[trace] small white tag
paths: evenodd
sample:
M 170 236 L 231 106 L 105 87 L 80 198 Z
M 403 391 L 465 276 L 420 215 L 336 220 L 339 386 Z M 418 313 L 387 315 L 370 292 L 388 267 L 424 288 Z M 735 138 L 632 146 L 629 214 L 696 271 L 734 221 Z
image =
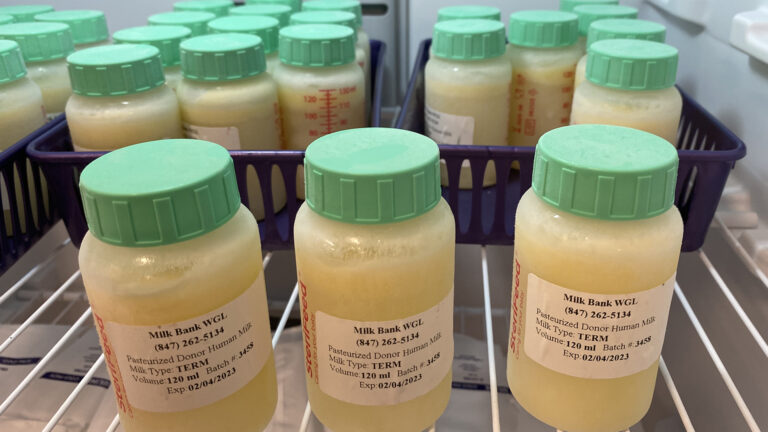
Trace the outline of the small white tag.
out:
M 183 128 L 187 138 L 203 140 L 218 144 L 229 150 L 240 150 L 241 146 L 239 132 L 238 128 L 233 126 L 227 127 L 210 127 L 198 126 L 184 123 Z
M 475 117 L 454 115 L 443 113 L 433 109 L 429 106 L 425 106 L 425 120 L 426 134 L 439 144 L 468 145 L 472 145 L 473 141 L 475 122 Z

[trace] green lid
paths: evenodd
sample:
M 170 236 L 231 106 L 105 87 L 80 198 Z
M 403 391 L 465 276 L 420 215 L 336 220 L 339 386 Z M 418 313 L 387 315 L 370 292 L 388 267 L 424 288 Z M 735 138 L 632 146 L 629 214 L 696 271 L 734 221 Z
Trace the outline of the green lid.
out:
M 173 4 L 174 11 L 185 11 L 208 12 L 212 13 L 219 17 L 228 15 L 230 8 L 234 7 L 234 2 L 230 0 L 189 0 L 187 1 L 180 1 Z
M 292 8 L 292 12 L 299 12 L 302 8 L 302 0 L 246 0 L 246 5 L 259 4 L 275 4 L 286 5 Z
M 10 15 L 14 17 L 16 22 L 33 22 L 35 15 L 55 10 L 52 6 L 46 5 L 17 5 L 15 6 L 8 6 L 0 7 L 0 14 L 5 15 Z
M 433 36 L 432 51 L 435 56 L 455 60 L 480 60 L 498 57 L 504 54 L 506 49 L 506 44 L 504 32 L 504 25 L 499 21 L 476 19 L 468 19 L 464 20 L 452 20 L 435 23 Z
M 165 80 L 162 63 L 159 50 L 154 46 L 143 44 L 117 44 L 88 48 L 74 53 L 67 58 L 69 72 L 72 89 L 75 94 L 86 96 L 110 96 L 132 94 L 153 89 L 164 84 Z
M 589 28 L 592 23 L 598 20 L 616 18 L 625 18 L 636 19 L 638 15 L 638 10 L 632 7 L 617 5 L 586 5 L 582 6 L 578 6 L 572 11 L 578 16 L 579 24 L 579 35 L 586 36 Z
M 44 22 L 56 22 L 68 24 L 72 32 L 73 40 L 75 44 L 86 44 L 104 41 L 108 39 L 108 32 L 106 20 L 103 12 L 95 10 L 66 10 L 64 11 L 55 11 L 36 15 L 34 20 Z
M 309 145 L 305 155 L 306 203 L 315 212 L 327 218 L 343 222 L 359 224 L 381 224 L 403 221 L 424 214 L 437 205 L 441 198 L 439 158 L 439 151 L 435 142 L 423 135 L 408 131 L 388 128 L 361 128 L 342 131 L 323 136 Z
M 356 38 L 355 31 L 348 27 L 331 24 L 304 24 L 285 27 L 280 30 L 279 37 L 279 53 L 281 62 L 292 66 L 315 67 L 337 66 L 355 62 L 355 44 Z
M 662 25 L 658 23 L 650 21 L 635 19 L 605 19 L 593 22 L 588 29 L 587 40 L 587 48 L 593 43 L 601 40 L 612 39 L 632 39 L 647 40 L 659 42 L 665 42 L 666 28 Z
M 261 48 L 267 54 L 277 51 L 280 25 L 278 20 L 274 18 L 265 16 L 228 16 L 213 20 L 208 23 L 208 28 L 210 33 L 245 33 L 258 36 L 262 39 L 263 44 Z
M 53 60 L 65 57 L 74 51 L 74 46 L 70 29 L 68 25 L 60 23 L 25 22 L 4 25 L 0 26 L 0 39 L 8 39 L 16 41 L 20 46 L 25 62 L 37 62 Z
M 438 11 L 438 22 L 450 20 L 465 19 L 487 19 L 501 21 L 501 10 L 495 7 L 476 5 L 463 5 L 461 6 L 451 6 L 440 8 Z
M 8 40 L 0 40 L 0 84 L 2 84 L 20 79 L 25 76 L 27 72 L 19 46 L 16 42 Z
M 515 45 L 527 47 L 545 48 L 562 47 L 573 45 L 578 39 L 578 18 L 575 14 L 561 11 L 543 10 L 530 10 L 511 14 L 509 28 L 509 42 Z
M 307 24 L 335 24 L 345 26 L 350 28 L 356 31 L 356 19 L 355 15 L 349 12 L 339 11 L 306 11 L 293 14 L 290 19 L 290 25 Z M 357 41 L 357 32 L 354 33 L 355 41 Z
M 205 141 L 185 139 L 168 139 L 137 144 L 110 152 L 90 163 L 80 174 L 80 188 L 85 214 L 91 234 L 100 240 L 113 245 L 127 247 L 153 247 L 186 241 L 208 233 L 225 224 L 237 213 L 241 205 L 233 162 L 227 150 L 222 146 Z
M 535 151 L 532 186 L 534 191 L 539 198 L 558 209 L 584 217 L 611 220 L 634 220 L 654 217 L 667 211 L 674 203 L 678 161 L 677 149 L 662 138 L 646 132 L 624 127 L 601 125 L 576 125 L 555 129 L 541 136 Z
M 188 39 L 180 43 L 182 72 L 184 78 L 201 81 L 227 81 L 251 77 L 260 74 L 266 70 L 266 61 L 262 39 L 255 35 L 240 33 L 222 33 L 200 36 Z
M 563 11 L 572 12 L 575 7 L 585 5 L 616 5 L 620 2 L 617 0 L 560 0 L 560 10 Z
M 254 4 L 245 6 L 237 7 L 230 9 L 230 15 L 239 16 L 248 16 L 252 15 L 261 16 L 268 16 L 277 19 L 280 23 L 280 28 L 289 25 L 290 18 L 292 10 L 289 6 L 278 4 Z
M 180 25 L 188 27 L 192 32 L 191 36 L 203 35 L 207 33 L 207 23 L 217 17 L 213 13 L 207 12 L 182 11 L 170 12 L 156 14 L 149 17 L 147 22 L 151 25 Z
M 0 15 L 0 25 L 5 24 L 13 23 L 15 20 L 15 18 L 13 16 L 9 15 Z
M 155 26 L 147 26 L 128 28 L 114 33 L 113 38 L 116 43 L 147 44 L 152 45 L 159 49 L 163 67 L 177 66 L 181 63 L 180 57 L 179 44 L 191 35 L 191 31 L 188 27 L 182 26 L 167 26 L 157 25 Z
M 657 90 L 671 87 L 675 84 L 678 60 L 678 50 L 672 46 L 657 42 L 643 40 L 621 39 L 611 39 L 593 43 L 588 50 L 586 76 L 588 80 L 601 86 L 627 90 Z
M 302 4 L 302 10 L 307 11 L 335 10 L 349 12 L 355 14 L 357 21 L 357 26 L 358 28 L 362 27 L 362 8 L 361 3 L 357 0 L 313 0 L 311 1 L 307 1 Z

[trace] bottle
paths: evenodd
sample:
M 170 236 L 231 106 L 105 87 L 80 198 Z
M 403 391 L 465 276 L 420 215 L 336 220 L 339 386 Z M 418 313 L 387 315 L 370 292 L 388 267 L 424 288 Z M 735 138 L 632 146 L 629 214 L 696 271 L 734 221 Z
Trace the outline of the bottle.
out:
M 426 135 L 440 144 L 506 146 L 509 115 L 510 85 L 512 74 L 509 62 L 504 56 L 505 49 L 504 26 L 500 21 L 477 19 L 439 21 L 434 27 L 432 55 L 425 67 L 425 123 Z M 472 189 L 472 173 L 468 161 L 464 161 L 459 177 L 459 188 Z M 493 185 L 497 181 L 494 163 L 490 161 L 483 175 L 483 186 Z M 447 186 L 449 182 L 447 169 L 443 163 L 441 170 L 442 184 Z
M 27 77 L 27 72 L 19 46 L 16 42 L 8 40 L 0 40 L 0 132 L 0 151 L 5 150 L 46 123 L 46 119 L 41 90 L 32 80 Z M 3 199 L 7 199 L 4 194 Z
M 497 21 L 501 21 L 501 10 L 495 7 L 479 5 L 463 5 L 461 6 L 451 6 L 443 7 L 438 10 L 437 22 L 460 19 L 487 19 Z
M 636 19 L 638 15 L 638 11 L 636 8 L 614 4 L 588 4 L 586 5 L 580 5 L 573 8 L 573 12 L 578 16 L 579 37 L 578 44 L 582 52 L 582 55 L 586 53 L 586 39 L 589 27 L 594 21 L 605 19 Z
M 619 0 L 560 0 L 559 5 L 559 10 L 567 12 L 573 12 L 574 8 L 578 6 L 587 5 L 619 5 Z
M 281 28 L 289 25 L 289 22 L 292 11 L 290 6 L 278 4 L 253 4 L 245 6 L 234 7 L 229 11 L 229 15 L 236 16 L 250 16 L 254 15 L 261 16 L 267 16 L 278 19 Z
M 0 26 L 0 39 L 7 39 L 16 41 L 19 45 L 27 67 L 27 76 L 38 85 L 42 92 L 45 109 L 49 118 L 55 117 L 62 113 L 72 90 L 68 79 L 66 63 L 66 56 L 73 52 L 74 48 L 71 31 L 68 25 L 60 23 L 24 22 Z
M 182 68 L 184 77 L 177 92 L 185 134 L 189 138 L 195 138 L 217 143 L 230 150 L 281 150 L 281 126 L 276 83 L 266 72 L 264 45 L 259 37 L 247 34 L 233 33 L 223 33 L 195 37 L 181 43 Z M 247 179 L 250 208 L 257 220 L 264 219 L 265 212 L 260 183 L 255 170 L 248 170 Z M 282 209 L 286 202 L 286 193 L 280 170 L 277 166 L 273 166 L 271 180 L 274 211 Z
M 631 39 L 648 40 L 664 43 L 666 34 L 666 29 L 663 25 L 650 21 L 635 19 L 604 19 L 593 22 L 588 29 L 587 42 L 587 50 L 592 43 L 602 40 L 611 39 Z M 585 54 L 578 62 L 575 75 L 575 87 L 578 87 L 586 78 L 586 69 L 587 55 Z
M 314 414 L 327 428 L 336 432 L 399 431 L 420 432 L 432 425 L 445 409 L 450 395 L 453 346 L 454 217 L 440 194 L 438 148 L 429 138 L 407 131 L 385 128 L 369 128 L 339 132 L 320 138 L 310 145 L 306 152 L 307 200 L 298 211 L 294 228 L 296 261 L 299 283 L 308 397 Z
M 78 260 L 116 398 L 122 427 L 128 432 L 160 431 L 173 432 L 264 430 L 272 416 L 278 398 L 258 226 L 247 208 L 241 205 L 233 162 L 226 150 L 216 144 L 194 140 L 163 140 L 134 145 L 102 156 L 82 170 L 80 188 L 89 229 L 80 248 Z
M 212 13 L 218 17 L 228 16 L 230 8 L 234 7 L 234 2 L 230 0 L 188 0 L 184 1 L 178 1 L 173 4 L 173 11 L 186 11 L 207 12 Z
M 578 21 L 576 15 L 568 12 L 556 11 L 534 10 L 514 13 L 510 16 L 509 35 L 510 48 L 509 53 L 513 71 L 512 92 L 509 125 L 509 144 L 515 146 L 535 146 L 543 134 L 553 129 L 569 124 L 575 67 L 581 55 L 581 50 L 576 44 L 578 36 Z
M 291 7 L 293 13 L 301 11 L 303 5 L 301 0 L 246 0 L 245 4 L 248 5 L 276 4 L 285 5 Z
M 181 64 L 179 48 L 180 42 L 191 36 L 191 30 L 187 27 L 179 25 L 154 25 L 148 26 L 134 27 L 118 31 L 113 34 L 114 43 L 147 44 L 155 46 L 160 52 L 162 64 L 167 86 L 175 92 L 181 80 Z
M 576 432 L 612 432 L 624 430 L 642 419 L 651 401 L 673 291 L 683 232 L 682 220 L 674 202 L 678 159 L 676 149 L 652 134 L 623 127 L 600 125 L 580 125 L 556 129 L 542 136 L 535 153 L 532 187 L 521 197 L 516 215 L 512 311 L 507 371 L 508 383 L 516 400 L 536 418 L 556 428 Z
M 208 29 L 209 33 L 246 33 L 258 36 L 262 41 L 262 49 L 265 53 L 266 57 L 266 70 L 269 74 L 273 74 L 276 67 L 279 62 L 278 45 L 278 39 L 280 26 L 278 20 L 274 18 L 265 16 L 228 16 L 213 20 L 208 23 Z
M 152 15 L 148 18 L 148 25 L 180 25 L 188 27 L 191 31 L 191 36 L 197 36 L 207 34 L 207 26 L 208 22 L 216 18 L 215 14 L 208 12 L 186 11 L 177 11 L 173 12 L 160 13 Z
M 0 14 L 5 15 L 12 15 L 17 23 L 29 22 L 33 22 L 35 21 L 34 17 L 39 14 L 49 12 L 55 9 L 49 5 L 15 5 L 11 6 L 0 6 Z
M 34 20 L 40 22 L 56 22 L 69 25 L 76 50 L 97 46 L 104 45 L 109 43 L 109 34 L 105 17 L 103 12 L 96 10 L 64 10 L 44 13 L 35 15 Z
M 678 57 L 678 51 L 674 47 L 656 42 L 641 40 L 624 40 L 619 39 L 596 42 L 591 45 L 587 63 L 587 80 L 575 91 L 571 124 L 609 124 L 629 127 L 652 133 L 676 145 L 677 135 L 682 109 L 682 98 L 675 85 Z
M 66 114 L 74 149 L 78 151 L 109 151 L 142 142 L 167 138 L 179 138 L 183 137 L 178 104 L 175 93 L 166 86 L 159 50 L 154 46 L 142 44 L 118 44 L 81 50 L 68 57 L 69 72 L 74 94 L 67 103 Z

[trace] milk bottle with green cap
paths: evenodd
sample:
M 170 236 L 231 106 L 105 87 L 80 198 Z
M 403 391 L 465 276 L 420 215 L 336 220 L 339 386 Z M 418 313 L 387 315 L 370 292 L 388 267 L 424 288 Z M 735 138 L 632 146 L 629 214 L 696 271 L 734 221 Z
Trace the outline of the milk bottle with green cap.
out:
M 216 15 L 210 12 L 196 11 L 177 11 L 173 12 L 160 13 L 149 16 L 148 20 L 148 25 L 181 25 L 187 27 L 192 31 L 191 36 L 196 36 L 203 35 L 208 33 L 207 26 L 208 22 L 216 18 Z
M 666 29 L 663 25 L 650 21 L 635 19 L 605 19 L 593 22 L 588 29 L 587 40 L 587 51 L 592 43 L 602 40 L 613 39 L 630 39 L 647 40 L 659 42 L 665 42 Z M 575 77 L 575 86 L 578 87 L 586 78 L 586 71 L 587 55 L 585 54 L 579 61 L 577 65 Z
M 54 11 L 53 7 L 49 5 L 15 5 L 13 6 L 0 6 L 0 15 L 12 15 L 17 23 L 29 22 L 35 22 L 35 16 L 39 14 Z
M 188 138 L 195 138 L 217 143 L 230 150 L 281 150 L 281 126 L 276 83 L 267 72 L 263 44 L 260 38 L 253 35 L 237 33 L 223 33 L 194 37 L 181 43 L 182 68 L 184 77 L 177 91 L 185 133 Z M 250 207 L 256 219 L 263 219 L 266 214 L 259 179 L 254 170 L 248 170 L 247 179 Z M 271 175 L 273 210 L 279 211 L 286 204 L 286 191 L 279 168 L 274 165 Z
M 178 103 L 174 92 L 165 85 L 160 51 L 154 46 L 143 44 L 119 44 L 85 49 L 68 56 L 69 72 L 74 94 L 67 103 L 66 113 L 73 145 L 77 151 L 107 151 L 146 141 L 168 138 L 178 138 L 183 137 Z
M 0 26 L 0 39 L 6 39 L 15 41 L 19 44 L 27 69 L 27 76 L 38 85 L 42 92 L 46 113 L 51 118 L 61 114 L 72 92 L 67 73 L 66 56 L 75 51 L 71 31 L 68 25 L 60 23 L 25 22 L 4 25 Z
M 160 52 L 162 64 L 167 86 L 175 91 L 181 80 L 181 64 L 179 48 L 181 41 L 186 39 L 191 35 L 191 31 L 188 27 L 176 25 L 172 26 L 158 25 L 147 26 L 128 28 L 114 33 L 113 38 L 116 43 L 149 44 L 155 46 Z
M 544 133 L 569 123 L 575 66 L 582 53 L 577 45 L 578 29 L 577 17 L 571 13 L 559 11 L 533 10 L 514 13 L 510 16 L 509 33 L 509 57 L 511 61 L 513 73 L 509 125 L 509 144 L 515 146 L 535 146 Z
M 432 425 L 445 409 L 450 395 L 453 346 L 454 219 L 447 203 L 440 197 L 439 150 L 433 141 L 422 135 L 395 129 L 370 128 L 338 132 L 321 138 L 312 143 L 306 151 L 307 199 L 297 213 L 294 234 L 304 343 L 305 371 L 309 401 L 316 417 L 329 429 L 338 432 L 392 431 L 420 432 Z
M 293 13 L 298 12 L 302 10 L 302 0 L 245 0 L 246 5 L 276 4 L 285 5 L 291 7 Z
M 427 135 L 439 144 L 503 146 L 507 144 L 507 128 L 509 116 L 509 95 L 511 72 L 509 61 L 505 57 L 504 25 L 499 21 L 477 19 L 441 21 L 435 25 L 432 46 L 432 55 L 425 68 L 425 126 Z M 459 179 L 459 188 L 472 188 L 472 173 L 469 165 L 466 161 L 462 167 Z M 483 185 L 487 186 L 496 183 L 495 167 L 491 161 L 483 173 Z M 448 185 L 447 170 L 442 167 L 442 185 Z
M 257 36 L 262 40 L 262 49 L 265 54 L 267 68 L 266 72 L 272 74 L 276 66 L 280 62 L 278 52 L 278 38 L 280 26 L 279 21 L 275 18 L 264 16 L 229 16 L 215 19 L 208 23 L 208 29 L 209 33 L 245 33 Z
M 42 22 L 54 22 L 63 23 L 69 25 L 71 30 L 75 49 L 82 49 L 107 44 L 109 43 L 109 34 L 105 17 L 103 12 L 96 10 L 65 10 L 42 13 L 35 16 L 35 21 Z
M 578 6 L 589 5 L 618 5 L 619 0 L 560 0 L 559 5 L 560 11 L 573 12 L 574 8 Z
M 437 22 L 460 19 L 486 19 L 498 21 L 501 21 L 501 10 L 495 7 L 479 5 L 463 5 L 459 6 L 450 6 L 439 8 Z
M 516 400 L 532 415 L 555 428 L 575 432 L 613 432 L 627 429 L 643 418 L 651 403 L 674 285 L 683 232 L 682 218 L 674 204 L 678 159 L 676 150 L 663 139 L 642 131 L 607 125 L 580 125 L 560 128 L 543 135 L 535 150 L 532 186 L 522 197 L 516 212 L 514 269 L 507 372 L 508 383 Z
M 678 128 L 682 109 L 682 98 L 675 85 L 678 57 L 678 49 L 662 43 L 642 40 L 618 40 L 595 41 L 590 47 L 587 62 L 587 80 L 579 86 L 574 95 L 571 124 L 609 124 L 630 127 L 652 133 L 676 145 Z
M 267 426 L 276 406 L 277 389 L 258 226 L 248 209 L 241 205 L 233 162 L 226 150 L 217 144 L 194 140 L 166 140 L 139 144 L 109 153 L 88 165 L 80 176 L 80 189 L 89 228 L 80 247 L 79 265 L 114 390 L 122 427 L 128 432 L 162 431 L 166 432 L 261 431 Z
M 234 7 L 229 11 L 229 15 L 238 16 L 267 16 L 278 19 L 281 28 L 289 25 L 289 22 L 292 11 L 290 6 L 278 4 L 252 4 L 244 6 Z
M 604 19 L 636 19 L 638 15 L 638 10 L 632 7 L 615 4 L 587 4 L 574 7 L 572 11 L 578 16 L 579 24 L 579 38 L 578 43 L 583 55 L 586 51 L 586 40 L 589 27 L 593 22 Z
M 229 14 L 229 10 L 234 6 L 234 2 L 230 0 L 187 0 L 173 3 L 173 11 L 187 11 L 208 12 L 212 13 L 218 17 L 226 16 Z

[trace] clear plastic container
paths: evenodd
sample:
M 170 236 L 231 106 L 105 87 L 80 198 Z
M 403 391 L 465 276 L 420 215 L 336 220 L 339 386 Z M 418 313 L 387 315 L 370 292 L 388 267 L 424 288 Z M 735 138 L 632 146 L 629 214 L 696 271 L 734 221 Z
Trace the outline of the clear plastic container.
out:
M 74 148 L 79 151 L 109 151 L 142 142 L 160 139 L 183 137 L 179 109 L 175 93 L 164 84 L 165 80 L 159 50 L 153 46 L 142 44 L 117 44 L 78 51 L 68 58 L 70 75 L 74 93 L 66 107 L 66 114 Z M 110 85 L 104 86 L 107 81 Z
M 271 419 L 278 398 L 258 226 L 251 214 L 240 202 L 233 163 L 226 150 L 215 144 L 194 140 L 166 140 L 136 145 L 107 154 L 83 169 L 80 186 L 90 231 L 85 235 L 79 253 L 79 264 L 118 405 L 121 426 L 128 432 L 158 431 L 175 432 L 226 430 L 263 430 Z
M 626 40 L 616 39 L 597 42 L 590 46 L 587 68 L 587 80 L 578 87 L 574 96 L 571 124 L 608 124 L 630 127 L 655 134 L 676 145 L 677 135 L 682 109 L 682 98 L 678 90 L 674 87 L 678 58 L 678 52 L 674 47 L 656 42 L 642 40 Z
M 572 12 L 578 16 L 579 38 L 577 43 L 583 56 L 586 52 L 586 43 L 588 31 L 591 24 L 596 21 L 606 19 L 636 19 L 638 15 L 638 10 L 632 7 L 615 4 L 597 3 L 588 3 L 590 4 L 576 5 L 572 8 Z
M 148 25 L 179 25 L 187 27 L 191 30 L 191 36 L 197 36 L 207 34 L 208 30 L 207 26 L 208 22 L 216 18 L 216 15 L 210 12 L 196 11 L 177 11 L 173 12 L 160 13 L 149 16 L 148 21 Z
M 423 136 L 401 130 L 372 128 L 339 132 L 319 139 L 310 145 L 306 153 L 307 173 L 307 200 L 298 211 L 294 228 L 295 247 L 304 338 L 307 391 L 314 415 L 330 430 L 337 432 L 397 431 L 420 432 L 432 425 L 445 409 L 450 395 L 453 340 L 454 219 L 449 207 L 440 195 L 438 149 L 434 142 Z
M 0 151 L 5 150 L 44 124 L 46 119 L 41 90 L 34 82 L 27 77 L 27 73 L 19 46 L 15 41 L 0 40 L 0 132 Z
M 170 26 L 158 25 L 149 26 L 135 27 L 118 31 L 113 34 L 113 38 L 116 43 L 149 44 L 154 46 L 159 49 L 163 66 L 163 70 L 165 77 L 167 86 L 175 91 L 181 80 L 181 63 L 179 49 L 179 45 L 182 40 L 186 39 L 192 34 L 188 27 L 177 25 Z
M 279 21 L 275 18 L 264 16 L 247 15 L 243 16 L 231 16 L 214 19 L 208 23 L 208 29 L 209 33 L 245 33 L 255 35 L 261 38 L 263 43 L 263 48 L 266 56 L 267 72 L 273 74 L 276 67 L 279 62 L 278 47 L 278 41 L 280 26 Z
M 439 21 L 434 28 L 432 55 L 425 68 L 425 117 L 426 135 L 441 144 L 468 145 L 487 145 L 500 146 L 507 145 L 507 129 L 509 114 L 509 92 L 512 73 L 509 63 L 505 58 L 504 25 L 498 21 L 477 19 Z M 466 160 L 461 169 L 458 186 L 467 190 L 472 187 L 472 176 L 469 164 Z M 483 175 L 483 186 L 493 185 L 496 181 L 495 166 L 490 161 Z M 448 185 L 448 173 L 443 164 L 441 176 L 443 185 Z M 462 39 L 469 41 L 466 46 L 454 42 Z
M 678 158 L 675 149 L 657 137 L 644 132 L 615 126 L 586 125 L 561 128 L 544 135 L 536 148 L 532 187 L 522 197 L 516 212 L 514 272 L 507 379 L 515 399 L 531 414 L 554 428 L 576 432 L 613 432 L 630 428 L 644 417 L 652 398 L 671 300 L 683 233 L 683 223 L 674 202 Z
M 282 135 L 277 87 L 271 76 L 267 74 L 263 43 L 257 36 L 231 33 L 200 36 L 182 42 L 181 48 L 184 77 L 177 92 L 185 134 L 189 138 L 195 138 L 217 143 L 230 150 L 280 150 L 282 146 Z M 247 177 L 249 204 L 256 219 L 263 219 L 266 214 L 259 180 L 255 170 L 248 170 Z M 286 191 L 279 168 L 275 165 L 272 169 L 272 188 L 274 212 L 281 210 L 286 202 Z
M 8 15 L 13 16 L 15 20 L 14 22 L 20 23 L 27 22 L 33 22 L 35 21 L 34 17 L 39 14 L 49 12 L 55 9 L 49 5 L 14 5 L 12 6 L 0 6 L 0 15 Z
M 272 4 L 265 3 L 261 4 L 254 4 L 235 7 L 229 10 L 229 15 L 236 16 L 268 16 L 277 19 L 280 23 L 280 27 L 288 26 L 292 10 L 290 6 L 279 4 Z
M 69 25 L 72 33 L 73 41 L 77 50 L 102 45 L 108 43 L 109 35 L 106 20 L 103 12 L 96 10 L 65 10 L 39 14 L 35 16 L 35 21 L 44 22 L 54 22 L 63 23 Z
M 218 17 L 227 16 L 231 8 L 234 7 L 234 2 L 230 0 L 187 0 L 183 1 L 174 2 L 173 7 L 174 11 L 188 11 L 207 12 L 212 13 Z

